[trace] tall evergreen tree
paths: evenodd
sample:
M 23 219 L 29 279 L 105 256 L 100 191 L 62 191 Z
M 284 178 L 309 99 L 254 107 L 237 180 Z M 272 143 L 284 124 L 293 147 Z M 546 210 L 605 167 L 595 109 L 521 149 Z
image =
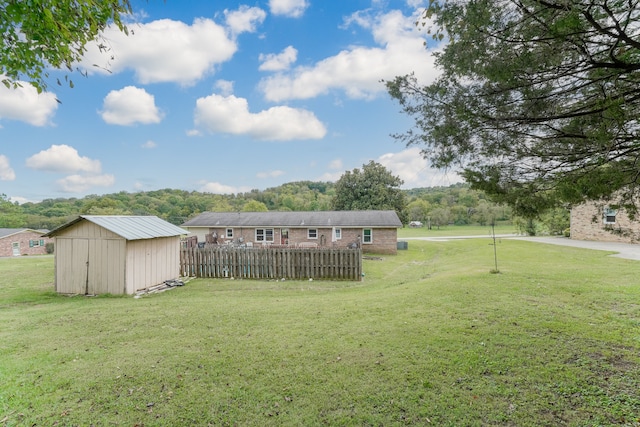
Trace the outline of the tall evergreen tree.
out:
M 634 211 L 633 200 L 640 190 L 640 0 L 449 0 L 431 2 L 419 26 L 429 28 L 436 39 L 447 43 L 436 58 L 441 74 L 434 83 L 422 87 L 412 75 L 398 77 L 387 83 L 388 90 L 407 114 L 415 118 L 415 128 L 398 137 L 409 144 L 420 144 L 436 167 L 458 167 L 474 189 L 483 190 L 497 201 L 509 203 L 520 215 L 533 216 L 561 202 L 578 203 L 586 200 L 622 196 L 622 204 Z

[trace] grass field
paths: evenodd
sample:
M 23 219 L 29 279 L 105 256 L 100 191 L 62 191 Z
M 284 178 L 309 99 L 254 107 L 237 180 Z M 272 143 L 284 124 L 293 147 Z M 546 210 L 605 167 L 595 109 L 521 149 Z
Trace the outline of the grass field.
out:
M 414 228 L 408 227 L 402 228 L 398 230 L 398 238 L 417 237 L 436 237 L 459 236 L 489 236 L 492 234 L 492 230 L 490 226 L 469 225 L 461 226 L 449 225 L 438 228 L 433 226 L 431 230 L 426 227 Z M 517 232 L 516 228 L 510 224 L 501 224 L 495 226 L 495 235 L 506 234 L 516 234 Z
M 579 426 L 640 425 L 640 262 L 608 257 L 602 252 L 502 239 L 497 245 L 501 274 L 489 274 L 494 262 L 490 238 L 440 242 L 410 241 L 409 250 L 366 261 L 363 282 L 192 280 L 182 288 L 143 297 L 63 297 L 52 292 L 53 258 L 0 259 L 0 426 L 179 426 L 276 425 L 293 426 L 338 425 L 379 426 L 425 425 L 444 426 Z

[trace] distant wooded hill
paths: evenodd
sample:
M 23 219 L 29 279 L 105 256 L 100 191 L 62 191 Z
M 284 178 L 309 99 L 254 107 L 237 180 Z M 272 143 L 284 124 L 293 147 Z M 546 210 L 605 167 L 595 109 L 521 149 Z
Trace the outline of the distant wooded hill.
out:
M 81 198 L 66 198 L 47 199 L 37 203 L 25 203 L 21 205 L 10 203 L 5 196 L 0 196 L 0 228 L 21 227 L 39 229 L 53 229 L 81 214 L 104 215 L 155 215 L 177 225 L 204 211 L 300 211 L 331 210 L 335 189 L 335 183 L 302 181 L 287 183 L 277 187 L 231 195 L 225 195 L 170 189 L 133 193 L 123 192 L 101 195 L 91 195 Z M 499 219 L 510 219 L 510 209 L 490 203 L 483 193 L 469 189 L 467 185 L 458 184 L 447 187 L 417 188 L 404 191 L 408 201 L 406 216 L 410 221 L 430 222 L 434 225 L 454 224 L 486 223 L 491 216 Z

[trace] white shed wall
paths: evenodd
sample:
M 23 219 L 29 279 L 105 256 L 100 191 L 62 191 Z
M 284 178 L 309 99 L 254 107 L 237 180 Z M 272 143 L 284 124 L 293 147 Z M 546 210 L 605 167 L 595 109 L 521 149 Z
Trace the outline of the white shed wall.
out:
M 138 240 L 128 242 L 126 260 L 126 293 L 131 294 L 139 290 L 154 286 L 168 280 L 179 278 L 180 266 L 180 236 L 172 237 Z

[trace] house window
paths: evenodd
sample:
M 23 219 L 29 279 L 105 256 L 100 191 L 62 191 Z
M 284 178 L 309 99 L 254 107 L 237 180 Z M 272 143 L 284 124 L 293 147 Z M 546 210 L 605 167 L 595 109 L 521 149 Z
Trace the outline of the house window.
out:
M 44 240 L 29 240 L 29 246 L 32 247 L 39 247 L 44 246 Z
M 308 239 L 317 239 L 318 233 L 317 234 L 317 229 L 308 229 Z
M 335 238 L 336 240 L 340 240 L 341 238 L 341 229 L 339 228 L 335 228 Z
M 256 229 L 255 234 L 255 238 L 256 242 L 273 242 L 274 240 L 274 231 L 271 227 L 271 229 Z
M 363 236 L 362 243 L 365 244 L 371 244 L 373 240 L 372 235 L 372 229 L 363 229 Z
M 609 208 L 606 208 L 604 212 L 604 224 L 615 224 L 616 220 L 617 210 Z
M 232 239 L 233 237 L 233 228 L 227 228 L 226 231 L 226 238 Z

